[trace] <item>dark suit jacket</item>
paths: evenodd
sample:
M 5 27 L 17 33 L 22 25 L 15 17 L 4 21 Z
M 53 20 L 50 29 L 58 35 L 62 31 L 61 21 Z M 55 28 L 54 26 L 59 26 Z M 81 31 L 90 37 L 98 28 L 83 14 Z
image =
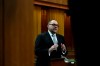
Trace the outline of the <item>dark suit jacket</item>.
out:
M 53 45 L 53 42 L 48 32 L 44 32 L 46 33 L 43 33 L 37 36 L 35 43 L 35 53 L 37 60 L 36 61 L 37 65 L 36 66 L 42 66 L 42 64 L 46 66 L 48 66 L 48 65 L 50 61 L 50 59 L 55 58 L 61 58 L 61 55 L 63 55 L 61 49 L 61 45 L 59 44 L 63 43 L 63 45 L 65 41 L 63 36 L 58 34 L 57 33 L 58 47 L 57 52 L 56 50 L 52 52 L 51 51 L 50 57 L 48 53 L 49 48 Z M 66 54 L 67 54 L 67 53 L 66 52 Z M 39 64 L 40 64 L 41 65 L 39 65 Z

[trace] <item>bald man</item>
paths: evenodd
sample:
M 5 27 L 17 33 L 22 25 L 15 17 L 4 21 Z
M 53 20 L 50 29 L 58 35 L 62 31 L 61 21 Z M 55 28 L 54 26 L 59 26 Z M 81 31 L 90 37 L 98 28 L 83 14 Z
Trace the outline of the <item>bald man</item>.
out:
M 36 62 L 36 66 L 50 66 L 50 60 L 56 58 L 61 58 L 61 55 L 66 55 L 67 53 L 66 47 L 65 43 L 64 36 L 63 36 L 59 34 L 57 34 L 57 33 L 59 26 L 57 21 L 56 20 L 52 20 L 50 21 L 49 21 L 47 25 L 48 31 L 40 34 L 37 36 L 35 43 L 35 48 Z

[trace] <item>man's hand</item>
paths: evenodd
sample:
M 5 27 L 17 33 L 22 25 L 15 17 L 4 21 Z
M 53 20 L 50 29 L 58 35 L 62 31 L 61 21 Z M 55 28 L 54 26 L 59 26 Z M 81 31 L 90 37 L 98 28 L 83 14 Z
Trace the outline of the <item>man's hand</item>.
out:
M 53 50 L 57 50 L 58 46 L 58 44 L 56 44 L 52 45 L 49 49 L 49 52 L 52 52 Z
M 65 45 L 61 43 L 61 45 L 62 51 L 66 51 L 66 49 Z

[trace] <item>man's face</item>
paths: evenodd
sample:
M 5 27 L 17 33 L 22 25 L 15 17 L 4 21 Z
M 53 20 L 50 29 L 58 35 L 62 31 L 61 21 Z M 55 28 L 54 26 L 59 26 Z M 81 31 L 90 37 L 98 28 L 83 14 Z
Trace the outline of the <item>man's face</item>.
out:
M 58 29 L 59 26 L 57 21 L 55 20 L 51 20 L 53 21 L 49 22 L 48 26 L 48 30 L 49 30 L 53 33 L 57 33 Z

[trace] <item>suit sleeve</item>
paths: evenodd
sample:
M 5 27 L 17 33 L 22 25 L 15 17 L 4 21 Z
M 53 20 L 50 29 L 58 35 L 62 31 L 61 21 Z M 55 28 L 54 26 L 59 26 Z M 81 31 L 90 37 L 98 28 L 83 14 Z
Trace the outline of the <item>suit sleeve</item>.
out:
M 45 43 L 43 39 L 44 38 L 43 35 L 38 35 L 35 42 L 35 55 L 39 57 L 44 57 L 42 56 L 46 57 L 49 56 L 48 53 L 48 48 L 45 47 Z

